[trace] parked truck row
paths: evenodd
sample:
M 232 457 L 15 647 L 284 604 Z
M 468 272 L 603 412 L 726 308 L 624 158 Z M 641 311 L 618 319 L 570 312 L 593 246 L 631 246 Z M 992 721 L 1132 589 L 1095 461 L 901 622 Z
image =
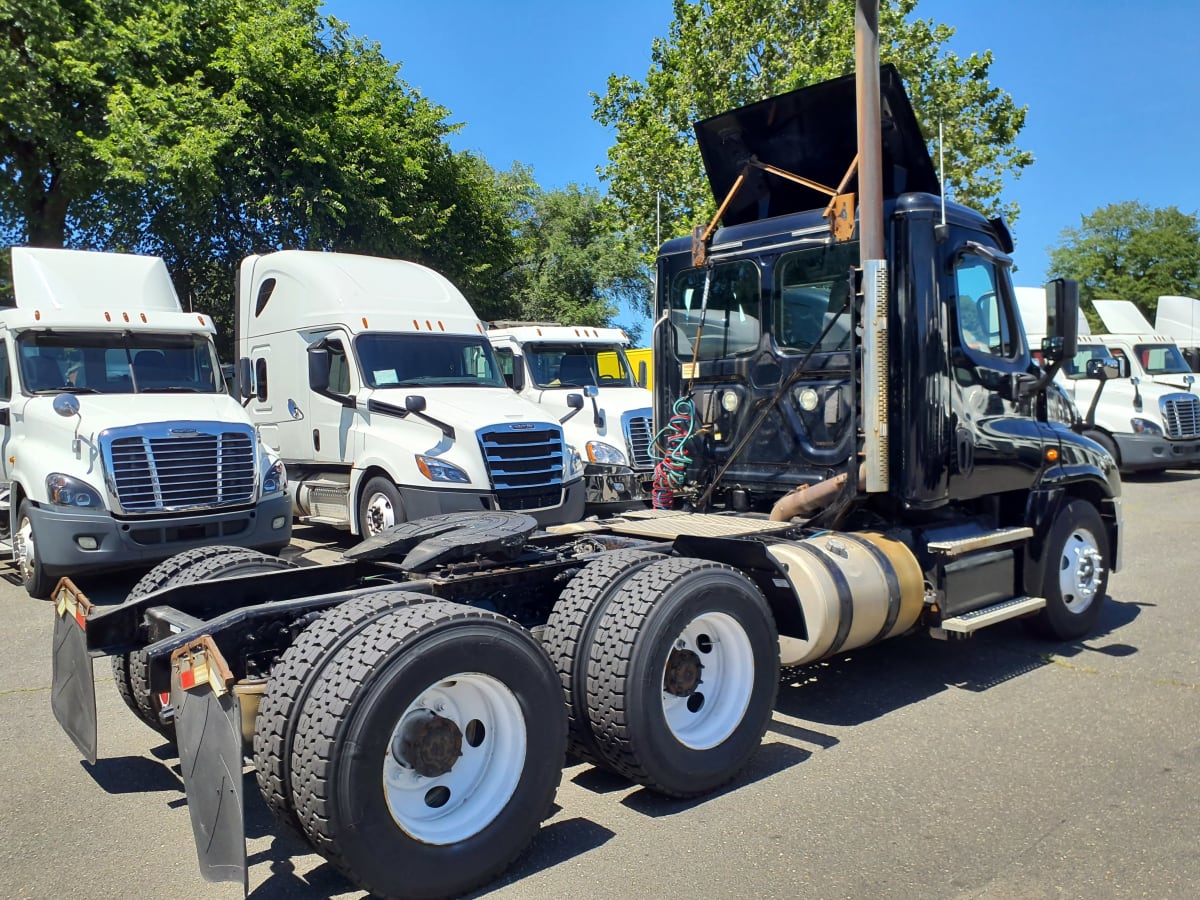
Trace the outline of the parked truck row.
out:
M 160 564 L 119 607 L 94 608 L 68 579 L 58 589 L 52 708 L 87 758 L 98 755 L 91 654 L 110 654 L 121 695 L 146 723 L 176 741 L 204 876 L 247 883 L 240 772 L 248 755 L 267 808 L 358 886 L 382 897 L 453 896 L 489 881 L 522 851 L 550 810 L 566 751 L 670 797 L 698 797 L 733 779 L 756 749 L 771 717 L 781 666 L 803 665 L 918 630 L 957 639 L 1014 617 L 1053 640 L 1078 640 L 1094 627 L 1120 553 L 1121 485 L 1112 456 L 1047 414 L 1047 391 L 1058 367 L 1076 357 L 1077 292 L 1069 281 L 1047 285 L 1045 338 L 1035 348 L 1023 330 L 1009 271 L 1012 243 L 1003 222 L 942 200 L 937 179 L 897 71 L 877 64 L 876 8 L 858 0 L 858 76 L 811 86 L 697 123 L 696 132 L 721 219 L 662 246 L 657 261 L 653 404 L 657 423 L 674 422 L 660 449 L 671 476 L 654 489 L 655 508 L 555 526 L 478 488 L 465 452 L 472 434 L 440 392 L 473 378 L 504 385 L 501 373 L 482 368 L 484 328 L 435 305 L 402 328 L 387 321 L 383 278 L 346 302 L 343 320 L 269 315 L 286 288 L 288 256 L 243 267 L 242 296 L 263 307 L 238 338 L 264 423 L 274 418 L 284 459 L 341 450 L 367 413 L 420 432 L 417 455 L 462 470 L 475 506 L 383 528 L 330 565 L 298 568 L 236 548 L 209 548 Z M 377 364 L 368 351 L 376 329 L 403 337 L 415 358 L 452 335 L 458 372 Z M 330 495 L 331 516 L 353 517 L 353 474 L 330 465 L 295 477 Z M 521 377 L 550 390 L 576 340 L 550 352 L 555 374 L 528 357 Z M 617 425 L 585 402 L 574 418 L 593 417 L 599 441 L 620 452 Z M 1087 363 L 1087 377 L 1116 375 L 1108 357 Z M 291 350 L 275 350 L 264 339 L 288 332 Z

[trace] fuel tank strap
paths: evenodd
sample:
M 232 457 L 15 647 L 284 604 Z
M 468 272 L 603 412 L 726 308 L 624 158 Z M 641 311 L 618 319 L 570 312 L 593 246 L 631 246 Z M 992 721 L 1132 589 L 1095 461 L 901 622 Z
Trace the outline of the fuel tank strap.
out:
M 854 606 L 851 588 L 849 582 L 839 567 L 827 556 L 816 547 L 803 540 L 788 545 L 809 555 L 823 567 L 835 586 L 839 608 L 839 623 L 834 639 L 825 655 L 831 655 L 839 651 L 845 643 L 853 626 Z M 839 533 L 838 538 L 845 536 Z
M 883 640 L 894 626 L 900 614 L 902 594 L 900 582 L 891 560 L 872 542 L 854 533 L 842 532 L 839 536 L 861 546 L 874 558 L 885 580 L 888 593 L 887 609 L 884 622 L 870 643 L 874 643 Z

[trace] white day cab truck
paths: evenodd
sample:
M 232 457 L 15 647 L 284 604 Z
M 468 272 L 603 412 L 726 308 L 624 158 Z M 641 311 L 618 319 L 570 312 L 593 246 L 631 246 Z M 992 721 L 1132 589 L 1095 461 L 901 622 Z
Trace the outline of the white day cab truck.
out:
M 1190 388 L 1195 379 L 1179 350 L 1168 337 L 1156 333 L 1129 301 L 1097 300 L 1092 303 L 1111 333 L 1079 335 L 1076 356 L 1064 361 L 1056 377 L 1078 409 L 1082 422 L 1078 430 L 1106 449 L 1124 473 L 1152 472 L 1200 466 L 1200 398 Z M 1045 316 L 1037 307 L 1044 294 L 1039 288 L 1017 287 L 1017 293 L 1032 341 L 1036 343 L 1044 333 Z M 1089 364 L 1095 369 L 1096 361 L 1114 362 L 1113 377 L 1097 378 L 1089 373 Z M 1082 314 L 1079 319 L 1081 331 L 1087 329 Z
M 756 752 L 773 713 L 782 666 L 807 666 L 917 631 L 950 641 L 1017 617 L 1043 638 L 1074 642 L 1101 625 L 1108 575 L 1117 568 L 1122 527 L 1121 483 L 1111 456 L 1048 415 L 1046 390 L 1060 362 L 1075 357 L 1076 287 L 1068 281 L 1050 284 L 1044 299 L 1054 314 L 1038 366 L 1020 323 L 1009 271 L 1013 243 L 1003 222 L 946 202 L 897 71 L 877 64 L 876 6 L 858 0 L 860 92 L 853 75 L 774 97 L 695 125 L 721 220 L 661 246 L 657 261 L 653 402 L 659 419 L 678 419 L 666 441 L 673 477 L 652 508 L 544 529 L 526 513 L 478 510 L 413 520 L 370 538 L 327 565 L 236 575 L 208 584 L 178 563 L 152 577 L 157 591 L 95 609 L 67 578 L 60 584 L 51 700 L 56 717 L 87 759 L 98 753 L 91 653 L 145 656 L 149 690 L 169 699 L 153 723 L 176 738 L 202 871 L 206 877 L 247 883 L 241 767 L 249 754 L 267 808 L 359 887 L 381 898 L 458 896 L 488 882 L 520 855 L 551 810 L 566 752 L 669 797 L 696 798 L 732 781 Z M 441 333 L 433 309 L 419 319 L 422 335 Z M 981 341 L 967 327 L 972 312 L 988 329 Z M 922 641 L 911 653 L 936 653 L 937 641 Z M 424 410 L 439 420 L 431 390 Z
M 60 575 L 152 564 L 182 550 L 214 543 L 278 552 L 291 540 L 291 514 L 284 466 L 260 441 L 241 407 L 225 390 L 213 341 L 215 328 L 209 316 L 183 312 L 162 259 L 96 252 L 13 247 L 12 268 L 16 307 L 0 310 L 0 459 L 6 536 L 26 589 L 34 596 L 46 596 Z
M 653 433 L 652 397 L 626 355 L 630 342 L 622 329 L 559 325 L 555 323 L 493 322 L 487 330 L 506 380 L 519 395 L 534 403 L 563 425 L 565 437 L 584 460 L 585 513 L 601 515 L 650 505 L 654 465 L 650 452 Z
M 442 275 L 412 262 L 335 253 L 283 251 L 245 259 L 241 264 L 237 300 L 239 382 L 247 411 L 265 440 L 286 461 L 299 521 L 340 527 L 367 538 L 406 520 L 447 512 L 503 510 L 529 512 L 543 526 L 581 518 L 584 500 L 581 459 L 564 440 L 563 428 L 543 410 L 513 393 L 502 377 L 484 327 L 461 293 Z

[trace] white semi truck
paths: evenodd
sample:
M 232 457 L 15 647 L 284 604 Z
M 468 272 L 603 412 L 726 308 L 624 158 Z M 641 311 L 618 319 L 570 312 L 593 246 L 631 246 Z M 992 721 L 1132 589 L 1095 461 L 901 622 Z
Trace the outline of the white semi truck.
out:
M 562 425 L 507 387 L 482 324 L 458 289 L 436 272 L 411 262 L 337 253 L 283 251 L 245 259 L 241 264 L 237 298 L 239 385 L 247 410 L 267 443 L 284 458 L 294 485 L 295 512 L 302 522 L 332 525 L 368 537 L 407 520 L 438 513 L 499 510 L 529 512 L 542 526 L 580 519 L 584 503 L 581 460 L 564 439 Z
M 601 515 L 650 504 L 654 465 L 650 452 L 653 433 L 652 395 L 640 384 L 626 355 L 629 339 L 622 329 L 562 325 L 554 323 L 494 322 L 488 332 L 506 380 L 521 396 L 536 404 L 563 425 L 565 436 L 584 460 L 585 512 Z
M 1094 305 L 1110 334 L 1080 334 L 1075 357 L 1064 361 L 1056 377 L 1082 415 L 1081 432 L 1104 447 L 1117 462 L 1122 472 L 1149 472 L 1200 465 L 1200 397 L 1190 390 L 1194 379 L 1176 345 L 1168 338 L 1155 332 L 1128 301 L 1096 300 Z M 1045 318 L 1038 306 L 1044 292 L 1036 288 L 1015 288 L 1032 345 L 1037 345 L 1045 332 Z M 1115 360 L 1122 377 L 1104 381 L 1088 376 L 1088 363 L 1092 360 Z M 1080 316 L 1081 331 L 1087 325 Z
M 243 410 L 225 390 L 213 341 L 215 326 L 207 315 L 183 312 L 163 261 L 157 257 L 20 247 L 11 249 L 16 307 L 0 310 L 0 486 L 11 553 L 30 595 L 45 596 L 60 575 L 149 564 L 202 544 L 219 543 L 279 552 L 291 539 L 291 506 L 284 467 L 260 442 Z

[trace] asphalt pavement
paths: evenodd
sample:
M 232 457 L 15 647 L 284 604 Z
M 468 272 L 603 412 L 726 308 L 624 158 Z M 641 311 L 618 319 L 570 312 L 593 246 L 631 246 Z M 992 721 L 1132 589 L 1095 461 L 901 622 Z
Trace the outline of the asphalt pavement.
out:
M 1175 473 L 1126 483 L 1123 569 L 1113 576 L 1098 633 L 1072 645 L 1037 642 L 1011 621 L 966 641 L 947 643 L 920 636 L 900 638 L 814 666 L 781 690 L 772 725 L 751 764 L 731 786 L 701 801 L 669 801 L 584 764 L 565 769 L 555 813 L 517 864 L 480 896 L 535 898 L 707 897 L 712 898 L 1193 898 L 1200 881 L 1200 559 L 1191 541 L 1200 534 L 1200 474 Z M 204 883 L 198 874 L 184 793 L 171 748 L 127 711 L 116 692 L 107 660 L 96 661 L 100 759 L 95 766 L 84 763 L 49 711 L 51 604 L 29 599 L 17 584 L 0 580 L 0 898 L 239 897 L 239 885 Z M 246 782 L 250 896 L 256 900 L 360 896 L 343 877 L 296 839 L 276 831 L 249 775 Z M 334 531 L 298 529 L 294 553 L 314 562 L 331 559 L 347 541 Z M 136 579 L 136 574 L 89 581 L 84 587 L 95 599 L 117 600 Z

